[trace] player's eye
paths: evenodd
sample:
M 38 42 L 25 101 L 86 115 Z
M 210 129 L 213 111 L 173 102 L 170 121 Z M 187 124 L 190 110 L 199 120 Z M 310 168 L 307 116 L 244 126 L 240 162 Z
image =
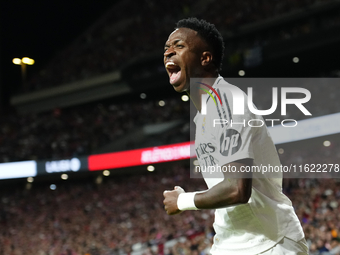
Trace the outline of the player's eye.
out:
M 183 48 L 185 46 L 181 45 L 176 45 L 177 48 Z

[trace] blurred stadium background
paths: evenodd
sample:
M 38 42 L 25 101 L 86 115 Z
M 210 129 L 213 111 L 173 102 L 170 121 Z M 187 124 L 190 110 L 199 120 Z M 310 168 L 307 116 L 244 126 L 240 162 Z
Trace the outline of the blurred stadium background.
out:
M 213 234 L 213 211 L 187 211 L 177 216 L 169 217 L 163 210 L 163 190 L 179 185 L 188 191 L 206 189 L 203 180 L 189 178 L 189 102 L 187 96 L 177 94 L 169 84 L 162 60 L 164 42 L 179 19 L 192 16 L 205 19 L 215 24 L 224 36 L 226 49 L 221 75 L 229 78 L 260 77 L 305 77 L 320 78 L 317 86 L 309 87 L 313 101 L 308 107 L 313 116 L 309 118 L 311 130 L 303 140 L 288 138 L 276 145 L 283 165 L 293 164 L 340 164 L 339 134 L 340 90 L 338 86 L 327 86 L 327 78 L 333 78 L 337 84 L 340 74 L 340 52 L 338 48 L 340 41 L 340 0 L 228 1 L 163 1 L 147 0 L 143 1 L 123 0 L 114 3 L 103 15 L 75 40 L 57 53 L 46 66 L 27 75 L 27 79 L 7 97 L 3 99 L 0 126 L 0 254 L 10 255 L 33 254 L 45 255 L 78 254 L 165 254 L 208 254 Z M 284 192 L 289 196 L 302 223 L 311 254 L 340 254 L 340 184 L 337 178 L 327 179 L 284 179 Z M 265 91 L 257 91 L 255 102 L 260 108 L 272 103 Z M 289 118 L 300 120 L 304 118 L 300 111 L 289 111 Z M 319 117 L 326 117 L 331 129 L 321 125 Z

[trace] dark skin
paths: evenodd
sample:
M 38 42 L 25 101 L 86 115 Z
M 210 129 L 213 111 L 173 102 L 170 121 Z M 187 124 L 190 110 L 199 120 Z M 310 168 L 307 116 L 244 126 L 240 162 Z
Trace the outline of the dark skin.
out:
M 180 78 L 175 82 L 172 85 L 177 92 L 181 92 L 186 91 L 193 101 L 196 107 L 200 110 L 200 101 L 202 90 L 195 88 L 190 88 L 190 77 L 218 78 L 218 70 L 212 63 L 213 56 L 207 44 L 198 36 L 196 31 L 186 28 L 180 28 L 171 33 L 164 47 L 164 63 L 169 77 L 173 71 L 181 70 Z M 172 62 L 176 66 L 167 66 L 167 64 Z
M 200 112 L 201 106 L 201 95 L 202 91 L 196 87 L 190 87 L 190 77 L 218 78 L 218 69 L 213 62 L 213 55 L 212 51 L 204 40 L 198 35 L 196 31 L 186 28 L 178 28 L 169 37 L 165 44 L 164 61 L 168 74 L 170 78 L 170 82 L 177 92 L 181 92 L 186 91 Z M 228 173 L 224 173 L 224 180 L 205 192 L 197 193 L 194 198 L 196 207 L 200 209 L 215 209 L 247 203 L 251 195 L 252 185 L 252 180 L 248 173 L 243 175 L 238 174 L 237 178 L 229 178 Z M 185 192 L 181 187 L 175 186 L 173 191 L 164 191 L 164 206 L 166 211 L 170 216 L 181 212 L 177 206 L 177 201 L 179 194 Z M 226 166 L 235 166 L 239 171 L 242 166 L 251 166 L 253 163 L 252 159 L 244 159 L 226 164 Z M 171 79 L 172 74 L 176 74 L 176 79 Z

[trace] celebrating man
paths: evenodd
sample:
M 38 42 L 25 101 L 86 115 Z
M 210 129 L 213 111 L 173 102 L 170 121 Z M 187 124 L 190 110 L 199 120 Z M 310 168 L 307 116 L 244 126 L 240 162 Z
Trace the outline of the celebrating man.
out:
M 165 44 L 164 55 L 164 64 L 170 79 L 170 83 L 177 92 L 187 91 L 198 112 L 194 120 L 196 125 L 195 150 L 201 167 L 215 167 L 219 166 L 224 169 L 232 168 L 236 170 L 234 174 L 224 170 L 211 178 L 204 176 L 208 189 L 202 192 L 186 192 L 180 187 L 176 187 L 171 191 L 164 191 L 164 203 L 166 212 L 171 215 L 185 210 L 216 209 L 214 227 L 216 233 L 211 251 L 212 255 L 239 254 L 308 254 L 307 248 L 302 228 L 289 199 L 282 192 L 282 175 L 268 176 L 246 173 L 241 170 L 247 167 L 264 165 L 271 166 L 280 166 L 280 162 L 274 145 L 268 133 L 266 126 L 246 125 L 239 125 L 253 119 L 259 119 L 263 117 L 255 115 L 249 111 L 247 104 L 244 105 L 244 115 L 234 115 L 233 94 L 230 92 L 235 91 L 236 87 L 228 83 L 219 75 L 224 49 L 222 37 L 213 24 L 194 18 L 190 18 L 179 21 L 175 30 L 170 35 Z M 217 118 L 229 121 L 215 126 L 213 120 Z M 205 96 L 207 94 L 214 94 L 215 100 Z M 207 107 L 208 113 L 203 115 L 202 111 Z M 190 78 L 198 81 L 190 83 Z M 233 122 L 238 125 L 229 125 Z

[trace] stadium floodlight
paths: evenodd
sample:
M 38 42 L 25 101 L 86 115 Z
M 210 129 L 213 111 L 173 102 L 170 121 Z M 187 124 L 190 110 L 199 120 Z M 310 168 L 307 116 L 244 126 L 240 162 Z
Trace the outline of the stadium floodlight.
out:
M 33 65 L 35 62 L 35 60 L 27 57 L 23 57 L 22 59 L 18 58 L 14 58 L 12 61 L 14 64 L 19 65 L 25 64 L 28 65 Z
M 325 147 L 329 147 L 331 144 L 331 142 L 327 140 L 323 142 L 323 144 Z
M 22 81 L 22 85 L 25 86 L 26 82 L 26 69 L 27 65 L 33 65 L 35 62 L 35 60 L 27 57 L 23 57 L 22 59 L 18 58 L 14 58 L 12 61 L 14 64 L 22 66 L 21 67 Z
M 35 63 L 34 59 L 28 58 L 29 57 L 24 57 L 23 59 L 22 57 L 22 61 L 21 59 L 22 63 L 29 65 L 33 65 Z
M 239 70 L 238 75 L 241 76 L 245 76 L 245 71 L 243 70 Z
M 155 169 L 155 167 L 153 165 L 149 165 L 148 167 L 147 165 L 147 169 L 149 172 L 153 172 Z
M 182 98 L 182 101 L 186 102 L 187 100 L 188 102 L 189 98 L 187 95 L 182 95 L 181 100 Z
M 17 65 L 21 65 L 22 62 L 20 58 L 14 58 L 12 61 L 13 63 Z
M 66 180 L 68 179 L 68 175 L 66 174 L 62 174 L 61 177 L 61 179 Z
M 110 171 L 108 170 L 104 170 L 103 173 L 104 176 L 109 176 L 110 175 Z

